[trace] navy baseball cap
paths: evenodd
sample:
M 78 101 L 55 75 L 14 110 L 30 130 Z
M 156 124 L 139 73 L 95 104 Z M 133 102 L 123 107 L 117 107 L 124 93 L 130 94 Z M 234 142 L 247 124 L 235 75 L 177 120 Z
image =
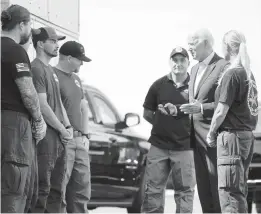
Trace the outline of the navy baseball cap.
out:
M 66 41 L 61 47 L 59 51 L 60 54 L 67 56 L 71 56 L 85 62 L 89 62 L 92 60 L 86 56 L 85 55 L 85 51 L 83 45 L 75 41 Z
M 42 27 L 38 29 L 32 29 L 32 39 L 34 44 L 35 44 L 39 41 L 44 41 L 48 39 L 61 40 L 63 40 L 67 37 L 65 36 L 57 35 L 55 29 L 50 27 Z
M 170 55 L 170 59 L 171 58 L 177 54 L 180 54 L 188 58 L 189 60 L 189 56 L 187 51 L 185 51 L 187 50 L 183 48 L 178 46 L 179 47 L 174 48 L 171 53 Z

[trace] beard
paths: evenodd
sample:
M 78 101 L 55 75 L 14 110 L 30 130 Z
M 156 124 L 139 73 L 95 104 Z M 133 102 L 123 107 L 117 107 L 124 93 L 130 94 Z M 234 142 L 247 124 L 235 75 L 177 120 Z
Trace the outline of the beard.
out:
M 229 54 L 225 54 L 225 56 L 224 57 L 226 61 L 230 61 L 230 55 Z
M 18 44 L 22 45 L 26 44 L 29 40 L 31 36 L 31 33 L 27 34 L 22 34 L 20 39 L 20 43 Z
M 44 53 L 48 56 L 51 57 L 55 57 L 59 54 L 56 52 L 54 52 L 52 53 L 44 49 Z
M 79 73 L 80 69 L 81 68 L 77 68 L 72 72 L 77 73 Z

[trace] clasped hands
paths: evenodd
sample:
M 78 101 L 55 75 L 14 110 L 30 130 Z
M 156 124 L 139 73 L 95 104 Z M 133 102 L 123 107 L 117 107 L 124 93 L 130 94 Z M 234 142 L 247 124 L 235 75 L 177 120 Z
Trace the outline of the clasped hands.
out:
M 176 106 L 171 103 L 166 103 L 165 105 L 161 104 L 158 105 L 158 109 L 162 114 L 167 115 L 175 116 L 177 114 L 177 110 Z
M 72 127 L 67 129 L 64 127 L 60 132 L 60 136 L 62 143 L 67 144 L 73 139 L 73 129 Z
M 199 103 L 196 99 L 194 102 L 186 104 L 183 104 L 179 107 L 180 111 L 184 113 L 185 114 L 196 114 L 201 112 L 201 103 Z M 174 104 L 170 103 L 166 103 L 165 105 L 161 104 L 158 105 L 158 109 L 161 113 L 165 115 L 169 115 L 176 116 L 177 114 L 177 108 Z

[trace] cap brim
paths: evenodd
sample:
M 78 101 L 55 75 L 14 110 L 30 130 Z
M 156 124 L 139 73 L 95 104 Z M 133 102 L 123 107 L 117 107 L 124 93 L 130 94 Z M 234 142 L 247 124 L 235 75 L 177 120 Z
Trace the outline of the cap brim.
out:
M 187 58 L 189 58 L 186 54 L 179 52 L 175 52 L 177 53 L 172 54 L 170 58 L 174 57 L 175 55 L 179 54 Z
M 92 61 L 92 60 L 84 55 L 77 57 L 78 59 L 85 62 L 89 62 Z
M 40 29 L 35 29 L 33 28 L 31 29 L 32 35 L 38 35 L 42 32 L 41 31 Z
M 67 36 L 57 36 L 57 40 L 64 40 L 66 37 Z
M 59 40 L 57 41 L 63 40 L 67 37 L 65 36 L 60 36 L 58 35 L 54 37 L 50 37 L 47 39 Z

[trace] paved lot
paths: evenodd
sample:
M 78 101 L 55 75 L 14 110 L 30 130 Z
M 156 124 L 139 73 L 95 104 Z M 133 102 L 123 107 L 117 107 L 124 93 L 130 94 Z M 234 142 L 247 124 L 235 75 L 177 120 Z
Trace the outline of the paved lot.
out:
M 175 213 L 175 209 L 176 207 L 174 199 L 174 191 L 171 190 L 167 190 L 166 193 L 166 197 L 165 212 L 163 213 Z M 104 207 L 102 207 L 90 211 L 90 214 L 101 213 L 127 213 L 127 210 L 123 208 Z M 197 192 L 195 192 L 194 205 L 193 209 L 193 213 L 202 213 L 202 212 L 198 196 Z M 257 213 L 255 209 L 255 205 L 253 205 L 253 213 Z

